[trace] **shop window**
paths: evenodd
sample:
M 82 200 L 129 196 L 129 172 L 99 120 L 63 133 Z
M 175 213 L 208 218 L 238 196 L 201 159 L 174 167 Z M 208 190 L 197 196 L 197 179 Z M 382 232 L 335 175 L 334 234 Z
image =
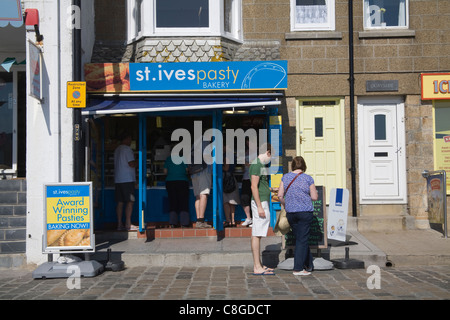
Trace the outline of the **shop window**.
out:
M 389 29 L 408 28 L 408 0 L 364 0 L 364 25 L 365 29 Z
M 135 19 L 135 23 L 134 27 L 136 31 L 136 35 L 140 35 L 142 31 L 142 13 L 143 1 L 145 0 L 136 0 L 135 7 L 135 13 L 134 15 Z
M 128 41 L 131 42 L 141 37 L 190 36 L 223 36 L 238 40 L 242 40 L 241 13 L 241 0 L 192 0 L 188 1 L 184 0 L 127 0 L 128 24 Z
M 447 177 L 447 195 L 450 195 L 450 177 L 449 179 L 450 171 L 450 121 L 447 119 L 450 119 L 450 100 L 434 100 L 434 106 L 433 110 L 434 114 L 434 157 L 434 170 L 445 170 Z
M 335 30 L 335 0 L 291 0 L 291 31 L 325 30 Z
M 14 109 L 13 100 L 13 77 L 12 73 L 2 73 L 0 75 L 0 169 L 12 169 L 13 159 L 13 125 L 14 127 L 13 118 L 13 113 Z
M 24 177 L 26 173 L 26 88 L 26 75 L 22 67 L 12 67 L 15 69 L 10 72 L 0 72 L 0 179 L 7 177 Z

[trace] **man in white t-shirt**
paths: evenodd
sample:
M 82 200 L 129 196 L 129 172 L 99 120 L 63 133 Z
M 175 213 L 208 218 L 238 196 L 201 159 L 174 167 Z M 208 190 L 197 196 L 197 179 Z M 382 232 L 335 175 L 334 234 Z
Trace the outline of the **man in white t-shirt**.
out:
M 135 171 L 136 163 L 133 151 L 130 146 L 131 144 L 131 134 L 125 133 L 120 136 L 121 141 L 121 145 L 117 147 L 114 153 L 115 179 L 115 189 L 116 211 L 118 222 L 118 230 L 136 230 L 139 228 L 131 224 L 131 216 L 135 199 L 134 193 L 135 189 L 136 175 Z M 124 205 L 125 203 L 125 215 L 126 221 L 124 226 L 122 222 L 122 217 Z

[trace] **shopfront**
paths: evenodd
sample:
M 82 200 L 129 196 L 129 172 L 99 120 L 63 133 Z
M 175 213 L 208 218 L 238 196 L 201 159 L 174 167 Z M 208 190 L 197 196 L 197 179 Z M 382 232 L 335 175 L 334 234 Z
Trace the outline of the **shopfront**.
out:
M 281 118 L 277 110 L 283 102 L 284 91 L 287 87 L 287 61 L 257 61 L 252 62 L 145 63 L 91 64 L 85 65 L 85 78 L 89 95 L 88 106 L 82 113 L 88 125 L 86 177 L 94 182 L 95 229 L 115 228 L 117 221 L 115 210 L 113 153 L 118 144 L 117 137 L 121 130 L 128 129 L 132 135 L 132 148 L 138 161 L 136 199 L 131 220 L 138 225 L 141 232 L 149 225 L 164 226 L 169 224 L 169 206 L 163 169 L 165 160 L 170 155 L 172 146 L 179 144 L 191 145 L 194 141 L 200 138 L 209 143 L 212 151 L 212 186 L 204 219 L 217 230 L 223 230 L 222 170 L 224 147 L 232 148 L 236 163 L 235 176 L 240 186 L 245 164 L 237 158 L 237 153 L 246 149 L 240 137 L 255 138 L 257 143 L 269 142 L 274 146 L 276 154 L 271 164 L 270 174 L 282 174 L 279 158 L 282 154 L 281 133 Z M 196 221 L 192 187 L 190 191 L 189 211 L 191 223 Z M 235 221 L 241 221 L 246 218 L 241 206 L 236 206 Z M 272 226 L 275 222 L 275 215 L 272 215 Z M 277 204 L 273 204 L 271 208 L 276 209 Z
M 8 179 L 26 176 L 26 161 L 25 156 L 26 140 L 26 89 L 26 44 L 25 46 L 26 33 L 20 1 L 14 0 L 9 0 L 0 2 L 0 41 L 1 45 L 0 50 L 0 179 Z
M 421 74 L 422 92 L 422 100 L 433 100 L 433 143 L 434 165 L 433 169 L 437 171 L 441 170 L 445 170 L 447 174 L 447 197 L 450 193 L 450 179 L 448 178 L 450 171 L 450 73 L 431 73 L 429 74 Z

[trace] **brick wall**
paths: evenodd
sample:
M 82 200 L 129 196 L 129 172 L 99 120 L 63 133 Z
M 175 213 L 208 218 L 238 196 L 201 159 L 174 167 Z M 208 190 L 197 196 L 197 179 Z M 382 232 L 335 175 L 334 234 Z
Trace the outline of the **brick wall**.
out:
M 420 72 L 450 72 L 450 47 L 450 6 L 443 1 L 434 0 L 422 1 L 410 0 L 409 5 L 409 30 L 394 32 L 383 32 L 365 31 L 363 27 L 363 1 L 353 1 L 354 27 L 353 39 L 354 43 L 355 104 L 358 96 L 367 96 L 366 87 L 366 80 L 399 80 L 399 91 L 392 94 L 405 97 L 408 201 L 407 212 L 420 220 L 427 219 L 426 205 L 426 183 L 420 172 L 427 168 L 433 169 L 433 134 L 432 102 L 420 100 Z M 345 119 L 347 155 L 350 155 L 349 89 L 348 76 L 349 67 L 348 58 L 348 1 L 336 0 L 336 30 L 332 32 L 290 32 L 289 22 L 289 1 L 266 1 L 257 8 L 250 9 L 257 1 L 246 1 L 248 11 L 254 15 L 267 13 L 274 3 L 281 3 L 274 17 L 282 10 L 287 18 L 285 23 L 272 23 L 272 31 L 268 31 L 267 36 L 281 41 L 281 59 L 289 60 L 289 88 L 286 93 L 286 110 L 281 111 L 283 118 L 283 131 L 287 136 L 295 134 L 295 97 L 342 97 L 346 103 Z M 246 36 L 259 37 L 257 17 L 246 23 Z M 295 139 L 284 139 L 286 154 L 290 159 L 295 153 Z M 351 187 L 350 174 L 347 173 L 347 186 Z M 369 95 L 389 95 L 386 91 Z M 350 167 L 350 156 L 347 156 L 347 167 Z M 266 14 L 261 20 L 269 21 Z M 285 32 L 279 36 L 276 32 Z

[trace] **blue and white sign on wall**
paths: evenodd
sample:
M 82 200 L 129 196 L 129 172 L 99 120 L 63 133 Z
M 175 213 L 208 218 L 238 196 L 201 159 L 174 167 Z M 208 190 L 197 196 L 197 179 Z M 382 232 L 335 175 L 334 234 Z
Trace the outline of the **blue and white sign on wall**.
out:
M 277 61 L 250 61 L 216 62 L 154 63 L 129 63 L 130 91 L 197 91 L 210 90 L 214 91 L 231 90 L 242 90 L 287 89 L 287 61 L 283 60 Z

